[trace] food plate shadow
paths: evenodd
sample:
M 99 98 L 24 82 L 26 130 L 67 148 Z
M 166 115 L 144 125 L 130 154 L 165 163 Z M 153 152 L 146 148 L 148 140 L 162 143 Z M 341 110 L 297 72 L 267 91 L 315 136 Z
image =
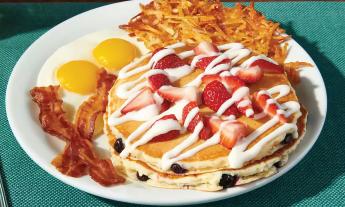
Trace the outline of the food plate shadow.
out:
M 329 107 L 327 113 L 327 117 L 324 127 L 318 140 L 312 149 L 300 163 L 284 176 L 261 188 L 245 194 L 225 200 L 201 205 L 197 206 L 224 206 L 225 203 L 235 206 L 289 206 L 300 203 L 302 201 L 316 196 L 322 191 L 332 184 L 336 179 L 345 175 L 345 168 L 343 148 L 344 145 L 339 144 L 339 138 L 345 137 L 345 128 L 340 126 L 345 123 L 344 108 L 343 110 L 345 93 L 343 89 L 345 81 L 344 75 L 340 71 L 319 49 L 317 42 L 311 42 L 306 38 L 296 35 L 292 28 L 292 24 L 282 25 L 287 31 L 287 33 L 292 35 L 295 40 L 308 52 L 319 68 L 325 82 L 328 95 L 328 99 Z M 336 128 L 342 136 L 330 136 Z M 315 96 L 314 101 L 316 103 L 317 94 L 309 94 L 308 96 Z M 308 114 L 311 116 L 317 117 L 317 114 Z M 313 113 L 319 113 L 316 109 Z M 305 79 L 300 80 L 305 82 Z

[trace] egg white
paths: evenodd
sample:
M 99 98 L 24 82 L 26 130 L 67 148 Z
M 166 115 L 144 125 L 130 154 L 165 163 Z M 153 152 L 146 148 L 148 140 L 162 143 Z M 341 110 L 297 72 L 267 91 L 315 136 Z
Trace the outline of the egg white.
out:
M 134 45 L 140 50 L 141 54 L 144 54 L 148 52 L 148 50 L 141 41 L 140 42 L 134 38 L 128 36 L 126 32 L 120 29 L 113 28 L 85 35 L 61 47 L 54 52 L 46 61 L 43 65 L 39 73 L 37 81 L 37 86 L 59 85 L 59 82 L 56 77 L 56 70 L 61 66 L 66 63 L 70 61 L 77 60 L 85 60 L 91 62 L 101 68 L 103 67 L 95 59 L 92 54 L 93 49 L 100 43 L 105 40 L 111 38 L 120 38 L 126 40 L 130 42 Z M 75 113 L 81 103 L 85 101 L 88 97 L 92 95 L 82 95 L 62 89 L 61 91 L 61 95 L 64 103 L 64 107 L 67 113 L 70 120 L 72 121 Z

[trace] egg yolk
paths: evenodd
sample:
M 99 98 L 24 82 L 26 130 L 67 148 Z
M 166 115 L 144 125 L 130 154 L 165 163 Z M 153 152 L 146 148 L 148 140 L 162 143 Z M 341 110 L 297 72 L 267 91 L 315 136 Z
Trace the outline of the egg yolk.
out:
M 65 89 L 69 91 L 77 93 L 82 95 L 86 95 L 95 92 L 97 85 L 97 81 L 100 70 L 97 66 L 90 62 L 81 60 L 72 61 L 65 64 L 60 67 L 56 72 L 56 76 L 59 81 L 61 86 Z
M 93 53 L 94 56 L 98 63 L 105 67 L 107 69 L 113 72 L 119 69 L 128 64 L 136 57 L 140 55 L 139 49 L 129 42 L 125 40 L 117 38 L 111 38 L 113 39 L 108 39 L 102 42 L 94 48 Z

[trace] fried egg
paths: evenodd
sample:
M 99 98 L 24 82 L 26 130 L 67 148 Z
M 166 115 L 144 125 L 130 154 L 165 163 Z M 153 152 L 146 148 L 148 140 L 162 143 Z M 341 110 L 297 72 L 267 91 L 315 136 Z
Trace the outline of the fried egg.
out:
M 98 75 L 102 68 L 106 69 L 109 73 L 117 74 L 120 69 L 142 54 L 148 52 L 143 43 L 139 42 L 134 38 L 128 36 L 126 32 L 119 29 L 108 29 L 86 35 L 67 44 L 56 50 L 46 61 L 42 67 L 38 76 L 37 82 L 37 86 L 60 85 L 62 98 L 64 102 L 64 107 L 70 120 L 73 121 L 74 115 L 81 103 L 94 94 L 97 85 Z

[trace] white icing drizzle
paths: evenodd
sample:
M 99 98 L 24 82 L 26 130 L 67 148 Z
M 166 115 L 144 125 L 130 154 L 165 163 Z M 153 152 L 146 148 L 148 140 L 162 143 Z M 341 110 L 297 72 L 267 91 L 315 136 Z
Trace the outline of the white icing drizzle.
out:
M 187 138 L 171 150 L 162 155 L 162 161 L 161 166 L 163 170 L 168 170 L 172 164 L 178 160 L 180 160 L 180 157 L 175 157 L 179 154 L 185 149 L 190 146 L 198 140 L 199 134 L 203 127 L 203 123 L 201 122 L 199 122 L 196 126 L 192 134 Z
M 241 101 L 236 105 L 239 107 L 246 107 L 251 104 L 251 101 L 249 99 L 245 99 Z
M 191 73 L 200 59 L 207 56 L 203 55 L 199 55 L 194 57 L 190 66 L 186 65 L 176 68 L 170 68 L 162 70 L 158 69 L 148 71 L 135 81 L 124 83 L 118 87 L 116 92 L 119 97 L 128 98 L 122 106 L 117 111 L 110 115 L 108 122 L 111 126 L 131 120 L 145 121 L 126 139 L 125 148 L 119 156 L 125 158 L 139 146 L 145 144 L 158 135 L 174 130 L 184 131 L 199 111 L 198 107 L 193 108 L 187 115 L 183 126 L 181 127 L 176 120 L 171 119 L 167 120 L 158 120 L 167 114 L 174 114 L 181 123 L 182 119 L 182 109 L 189 103 L 186 99 L 178 102 L 172 107 L 160 115 L 159 112 L 160 108 L 155 104 L 150 105 L 140 110 L 128 113 L 120 117 L 122 108 L 133 99 L 137 95 L 139 90 L 146 86 L 147 82 L 142 80 L 154 74 L 163 74 L 167 75 L 170 81 L 173 82 Z M 225 51 L 214 59 L 199 76 L 185 86 L 200 86 L 202 77 L 207 74 L 216 74 L 222 71 L 221 76 L 235 75 L 239 69 L 249 67 L 253 62 L 259 59 L 264 59 L 276 64 L 274 61 L 262 55 L 254 56 L 245 61 L 238 67 L 230 67 L 252 52 L 239 43 L 231 43 L 218 46 L 219 51 Z M 277 136 L 284 133 L 293 132 L 295 137 L 298 137 L 296 123 L 286 123 L 272 132 L 261 140 L 250 149 L 246 150 L 247 146 L 256 138 L 279 122 L 279 117 L 275 116 L 252 133 L 238 142 L 229 155 L 229 163 L 232 168 L 237 168 L 242 166 L 245 162 L 254 158 L 265 144 Z M 219 143 L 221 131 L 225 123 L 233 121 L 236 117 L 232 115 L 222 118 L 225 120 L 221 125 L 219 131 L 210 138 L 201 144 L 187 151 L 182 152 L 196 142 L 203 127 L 203 123 L 199 122 L 191 135 L 171 150 L 162 156 L 162 169 L 166 170 L 170 168 L 171 164 L 192 156 L 199 151 L 208 147 Z M 175 54 L 174 48 L 183 47 L 185 43 L 177 43 L 159 51 L 150 59 L 148 64 L 132 69 L 142 61 L 150 56 L 151 53 L 145 55 L 126 66 L 119 72 L 119 78 L 126 78 L 149 69 L 153 67 L 159 60 L 170 54 Z M 237 105 L 239 107 L 246 107 L 250 104 L 250 100 L 242 99 L 249 95 L 249 87 L 241 87 L 234 92 L 231 98 L 222 104 L 216 114 L 220 116 L 234 103 L 240 101 Z M 278 96 L 267 101 L 267 105 L 275 103 L 277 99 L 287 95 L 290 91 L 289 85 L 279 85 L 265 91 L 260 91 L 259 93 L 275 94 L 279 92 Z M 287 117 L 300 110 L 298 102 L 291 101 L 280 105 L 277 114 L 282 114 Z M 194 55 L 194 50 L 181 52 L 178 56 L 183 59 Z M 164 100 L 154 93 L 155 102 L 159 104 Z M 227 58 L 231 59 L 231 64 L 218 64 Z M 246 109 L 246 115 L 251 116 L 255 112 L 251 109 Z M 255 120 L 263 114 L 254 114 Z M 138 136 L 142 136 L 134 142 L 133 142 Z
M 279 118 L 280 117 L 276 116 L 261 126 L 249 135 L 237 142 L 235 146 L 232 149 L 229 155 L 229 163 L 232 168 L 238 168 L 242 167 L 244 163 L 248 161 L 253 159 L 254 157 L 258 155 L 264 145 L 268 142 L 280 135 L 285 133 L 294 132 L 294 137 L 298 137 L 297 130 L 297 125 L 294 123 L 286 123 L 281 126 L 262 139 L 251 148 L 246 150 L 249 144 L 259 136 L 272 127 L 278 123 L 279 123 Z M 299 112 L 299 104 L 293 101 L 289 103 L 291 104 L 287 104 L 288 112 L 287 110 L 286 114 L 290 115 L 295 112 Z
M 186 117 L 186 118 L 184 122 L 184 127 L 187 128 L 190 123 L 193 119 L 199 112 L 199 108 L 198 107 L 194 107 L 188 114 Z
M 288 95 L 290 92 L 290 87 L 287 85 L 279 85 L 275 86 L 267 90 L 269 92 L 267 93 L 274 94 L 279 92 L 279 95 L 276 97 L 274 98 L 277 100 L 282 97 Z
M 149 129 L 154 123 L 155 122 L 164 116 L 170 114 L 174 114 L 179 122 L 182 118 L 182 112 L 183 108 L 187 103 L 188 105 L 188 101 L 182 100 L 178 102 L 175 105 L 169 109 L 161 114 L 154 116 L 147 116 L 146 114 L 143 116 L 149 117 L 149 120 L 148 120 L 139 126 L 134 132 L 130 134 L 126 140 L 125 145 L 126 146 L 124 150 L 120 153 L 120 156 L 124 158 L 126 157 L 139 145 L 135 144 L 137 142 L 144 144 L 150 141 L 150 139 L 145 139 L 143 142 L 143 135 L 140 139 L 133 143 L 130 143 L 133 141 L 139 136 Z M 132 145 L 136 147 L 131 147 Z
M 144 144 L 145 144 L 151 140 L 155 137 L 161 134 L 164 134 L 170 131 L 175 130 L 181 130 L 181 127 L 177 121 L 172 119 L 167 119 L 165 120 L 159 120 L 150 127 L 140 139 L 131 145 L 130 144 L 127 148 L 127 144 L 125 148 L 120 154 L 121 157 L 127 157 L 129 153 L 130 153 L 138 147 Z M 128 144 L 130 143 L 125 143 Z
M 248 68 L 251 64 L 257 60 L 262 59 L 270 62 L 275 64 L 279 64 L 273 60 L 272 59 L 267 57 L 267 56 L 260 54 L 262 55 L 253 56 L 251 57 L 241 64 L 241 67 L 246 68 Z
M 151 104 L 137 111 L 132 111 L 122 116 L 118 117 L 112 116 L 108 118 L 108 123 L 113 126 L 118 125 L 124 123 L 128 121 L 133 121 L 131 120 L 138 121 L 147 121 L 151 119 L 151 117 L 156 116 L 158 115 L 160 111 L 156 104 Z M 145 116 L 142 115 L 145 114 Z
M 220 116 L 233 104 L 237 101 L 239 101 L 243 98 L 249 95 L 249 88 L 247 87 L 240 87 L 233 93 L 232 97 L 223 103 L 220 107 L 216 113 L 219 117 Z
M 170 82 L 174 82 L 187 75 L 191 73 L 194 70 L 188 65 L 184 65 L 176 68 L 168 68 L 163 70 L 169 75 L 167 75 L 170 81 Z

